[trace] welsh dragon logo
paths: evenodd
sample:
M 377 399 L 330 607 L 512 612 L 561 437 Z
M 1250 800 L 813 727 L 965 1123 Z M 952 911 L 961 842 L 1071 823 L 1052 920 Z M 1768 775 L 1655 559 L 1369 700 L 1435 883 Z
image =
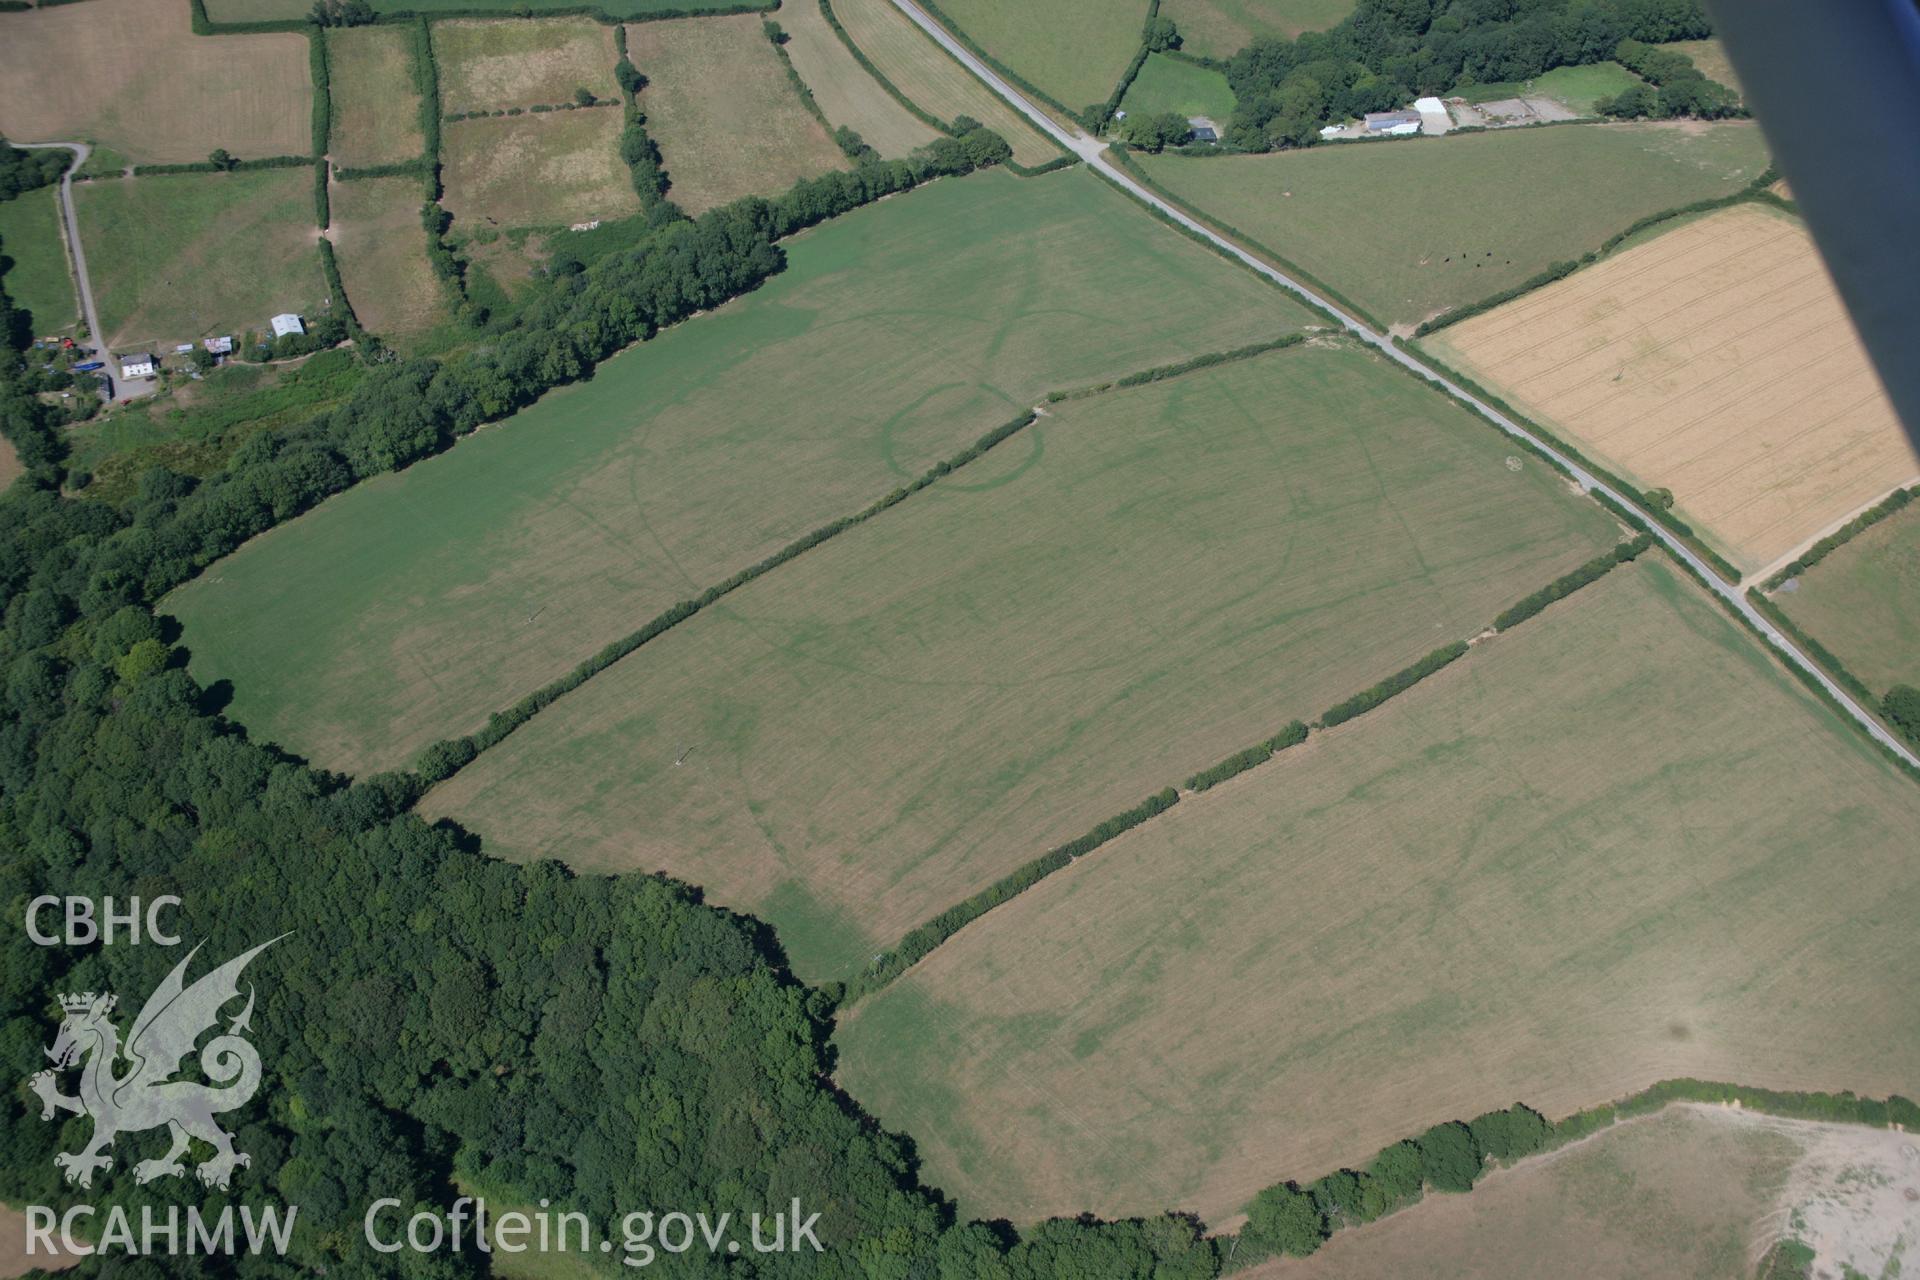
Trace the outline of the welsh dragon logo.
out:
M 69 1183 L 90 1188 L 95 1173 L 113 1163 L 106 1151 L 119 1135 L 167 1126 L 172 1146 L 162 1158 L 142 1160 L 133 1169 L 138 1183 L 183 1175 L 190 1138 L 210 1144 L 217 1154 L 194 1169 L 205 1185 L 226 1190 L 235 1170 L 250 1163 L 213 1118 L 244 1105 L 257 1091 L 262 1075 L 259 1053 L 245 1038 L 255 1000 L 249 986 L 245 1006 L 229 1020 L 227 1029 L 196 1049 L 201 1034 L 217 1027 L 222 1007 L 239 996 L 238 979 L 245 966 L 277 938 L 237 956 L 187 986 L 183 977 L 197 946 L 160 983 L 134 1020 L 123 1047 L 112 1019 L 116 996 L 89 992 L 59 997 L 64 1017 L 52 1047 L 45 1052 L 55 1065 L 32 1076 L 30 1086 L 43 1102 L 42 1120 L 52 1120 L 59 1111 L 88 1115 L 94 1122 L 92 1139 L 82 1151 L 54 1156 Z M 173 1079 L 187 1056 L 196 1054 L 205 1083 Z M 73 1097 L 59 1092 L 59 1075 L 80 1063 L 79 1093 Z

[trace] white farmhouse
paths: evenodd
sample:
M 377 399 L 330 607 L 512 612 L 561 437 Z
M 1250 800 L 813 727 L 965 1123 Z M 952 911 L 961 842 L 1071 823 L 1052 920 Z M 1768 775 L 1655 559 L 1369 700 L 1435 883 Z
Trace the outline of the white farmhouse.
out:
M 283 313 L 272 318 L 270 322 L 275 338 L 291 335 L 304 334 L 304 325 L 300 316 L 293 313 Z
M 149 353 L 134 353 L 123 356 L 120 363 L 122 379 L 151 378 L 155 376 L 157 369 L 155 357 Z

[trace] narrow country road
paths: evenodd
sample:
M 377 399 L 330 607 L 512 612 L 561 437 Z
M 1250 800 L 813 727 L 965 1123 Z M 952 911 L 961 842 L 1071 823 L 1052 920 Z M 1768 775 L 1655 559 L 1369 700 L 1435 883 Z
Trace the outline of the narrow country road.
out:
M 1632 510 L 1639 504 L 1597 478 L 1579 464 L 1357 320 L 1328 300 L 1194 219 L 1135 180 L 1107 157 L 1105 145 L 1080 131 L 1064 128 L 987 66 L 911 0 L 892 0 L 894 5 L 997 94 L 1051 138 L 1081 158 L 1107 180 L 1263 276 L 1337 317 L 1349 332 L 1378 351 L 1468 405 L 1509 435 L 1547 456 L 1573 476 L 1584 492 L 1597 492 Z M 1911 765 L 1920 769 L 1920 759 L 1805 655 L 1746 599 L 1739 586 L 1727 584 L 1676 537 L 1653 521 L 1648 526 L 1669 552 L 1684 562 L 1791 663 L 1805 671 L 1876 740 Z
M 99 323 L 72 197 L 73 174 L 86 162 L 91 150 L 90 145 L 80 142 L 55 142 L 51 143 L 13 143 L 21 149 L 66 149 L 75 153 L 75 160 L 62 177 L 58 190 L 58 195 L 67 243 L 79 290 L 83 313 L 95 357 L 112 364 L 111 354 L 106 347 L 104 335 Z

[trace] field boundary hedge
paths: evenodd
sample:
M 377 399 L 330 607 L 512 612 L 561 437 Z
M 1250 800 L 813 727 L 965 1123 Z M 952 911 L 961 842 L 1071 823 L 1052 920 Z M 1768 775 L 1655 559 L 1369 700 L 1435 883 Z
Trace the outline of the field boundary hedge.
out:
M 1737 586 L 1744 576 L 1689 525 L 1652 500 L 1640 489 L 1594 461 L 1555 433 L 1546 429 L 1496 394 L 1447 364 L 1427 348 L 1415 346 L 1407 340 L 1396 337 L 1391 340 L 1427 366 L 1479 398 L 1564 454 L 1593 475 L 1635 500 L 1640 516 L 1660 525 L 1713 567 L 1728 586 Z
M 604 25 L 621 26 L 634 23 L 749 14 L 771 14 L 779 8 L 779 0 L 762 3 L 738 3 L 712 8 L 663 9 L 619 17 L 594 4 L 575 4 L 534 9 L 526 6 L 420 10 L 403 9 L 376 12 L 370 22 L 356 25 L 403 25 L 419 20 L 428 22 L 455 19 L 501 20 L 588 17 Z M 245 21 L 212 20 L 206 10 L 204 0 L 189 0 L 193 33 L 201 35 L 296 32 L 315 25 L 307 18 Z
M 1820 539 L 1781 569 L 1767 578 L 1761 587 L 1768 592 L 1776 590 L 1787 581 L 1804 573 L 1817 565 L 1829 555 L 1868 529 L 1904 509 L 1915 499 L 1920 497 L 1920 485 L 1896 489 L 1879 503 L 1863 512 L 1834 533 Z
M 1347 296 L 1239 229 L 1210 215 L 1161 185 L 1134 161 L 1126 147 L 1108 146 L 1108 155 L 1135 180 L 1197 221 L 1228 237 L 1343 308 L 1352 316 L 1374 331 L 1384 333 L 1387 327 Z
M 841 1009 L 884 987 L 939 946 L 967 924 L 1116 837 L 1140 825 L 1178 803 L 1178 792 L 1169 786 L 1096 825 L 1088 833 L 1051 850 L 905 934 L 897 944 L 874 960 L 867 971 L 845 984 L 828 984 L 823 988 Z
M 1086 398 L 1112 390 L 1145 385 L 1199 370 L 1247 359 L 1273 351 L 1303 344 L 1310 335 L 1297 331 L 1274 339 L 1227 350 L 1199 355 L 1185 360 L 1134 372 L 1114 379 L 1069 390 L 1047 392 L 1046 403 L 1059 403 Z
M 1590 250 L 1578 259 L 1551 263 L 1549 267 L 1516 285 L 1422 322 L 1414 331 L 1414 337 L 1422 337 L 1496 308 L 1573 274 L 1578 270 L 1602 261 L 1629 238 L 1655 226 L 1694 214 L 1710 212 L 1748 202 L 1772 203 L 1766 189 L 1779 179 L 1778 170 L 1770 166 L 1740 190 L 1725 196 L 1693 201 L 1643 216 L 1609 237 L 1595 250 Z
M 932 465 L 916 479 L 895 489 L 852 514 L 830 521 L 707 589 L 697 597 L 676 603 L 621 639 L 612 642 L 568 671 L 502 710 L 491 713 L 485 726 L 475 732 L 436 741 L 417 753 L 411 787 L 415 796 L 457 772 L 482 752 L 498 744 L 538 712 L 654 638 L 761 575 L 877 515 L 973 461 L 1037 421 L 1040 414 L 1030 410 L 988 432 L 957 453 Z M 1188 371 L 1296 343 L 1278 342 L 1211 355 L 1202 355 L 1176 365 L 1143 370 L 1108 385 L 1140 385 L 1170 376 L 1169 370 Z
M 918 120 L 948 136 L 956 136 L 950 122 L 944 121 L 923 109 L 909 97 L 875 64 L 850 36 L 832 9 L 830 0 L 817 0 L 821 13 L 834 33 L 860 66 L 900 105 Z M 1055 159 L 1036 166 L 1027 166 L 1010 159 L 1002 163 L 1011 171 L 1021 177 L 1037 176 L 1071 166 L 1079 162 L 1078 157 L 1060 146 L 1057 140 L 1023 121 L 1028 128 L 1061 153 Z M 935 43 L 935 47 L 943 57 L 951 57 Z
M 1641 532 L 1635 538 L 1622 542 L 1611 550 L 1587 562 L 1573 571 L 1525 597 L 1495 617 L 1493 627 L 1497 632 L 1504 633 L 1589 584 L 1603 577 L 1620 564 L 1633 561 L 1657 541 L 1650 532 Z
M 334 247 L 329 239 L 322 235 L 317 242 L 323 273 L 333 297 L 338 304 L 336 312 L 345 324 L 349 335 L 357 345 L 366 344 L 369 338 L 367 331 L 361 325 L 343 285 L 337 264 Z
M 1412 664 L 1370 687 L 1335 704 L 1322 714 L 1317 724 L 1323 728 L 1331 728 L 1371 711 L 1462 657 L 1470 650 L 1469 642 L 1462 640 L 1438 648 Z
M 1149 0 L 1148 10 L 1143 23 L 1140 45 L 1103 107 L 1100 121 L 1082 121 L 1096 131 L 1104 128 L 1114 117 L 1129 89 L 1153 51 L 1151 43 L 1154 25 L 1159 15 L 1160 0 Z
M 1067 865 L 1072 860 L 1173 806 L 1181 789 L 1169 785 L 1145 803 L 1107 820 L 1081 839 L 1053 849 L 917 927 L 873 961 L 867 970 L 844 983 L 827 983 L 821 987 L 842 1009 L 884 987 L 969 923 Z M 1361 716 L 1470 652 L 1470 642 L 1462 641 L 1441 648 L 1330 710 L 1317 725 L 1294 719 L 1275 734 L 1188 777 L 1183 787 L 1197 795 L 1275 759 L 1280 753 L 1307 741 L 1312 732 Z M 1560 599 L 1604 575 L 1605 570 L 1585 576 L 1577 570 L 1534 595 L 1546 594 L 1578 577 L 1552 598 Z M 1620 545 L 1599 559 L 1608 561 L 1607 570 L 1640 554 L 1624 554 L 1637 540 Z
M 1490 1164 L 1506 1168 L 1606 1130 L 1628 1120 L 1654 1115 L 1675 1104 L 1738 1105 L 1741 1109 L 1789 1119 L 1911 1131 L 1920 1125 L 1920 1104 L 1895 1093 L 1882 1100 L 1841 1093 L 1779 1091 L 1690 1078 L 1660 1080 L 1646 1089 L 1552 1121 L 1523 1102 L 1464 1121 L 1445 1121 L 1386 1147 L 1362 1168 L 1341 1168 L 1308 1182 L 1284 1181 L 1265 1188 L 1248 1203 L 1249 1222 L 1239 1232 L 1215 1237 L 1224 1255 L 1220 1274 L 1233 1274 L 1278 1255 L 1305 1256 L 1315 1252 L 1334 1232 L 1374 1222 L 1419 1202 L 1429 1192 L 1469 1193 Z
M 163 176 L 202 173 L 212 174 L 310 166 L 318 162 L 318 156 L 284 155 L 250 160 L 236 160 L 224 167 L 208 161 L 182 163 L 137 165 L 132 168 L 133 176 Z

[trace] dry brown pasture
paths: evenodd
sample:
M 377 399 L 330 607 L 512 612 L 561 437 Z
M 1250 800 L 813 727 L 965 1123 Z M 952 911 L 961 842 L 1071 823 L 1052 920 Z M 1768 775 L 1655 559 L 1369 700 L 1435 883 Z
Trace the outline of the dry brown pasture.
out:
M 311 154 L 312 90 L 307 39 L 299 33 L 242 34 L 208 38 L 192 34 L 187 0 L 89 0 L 85 3 L 0 15 L 0 133 L 17 141 L 89 140 L 141 162 L 195 162 L 221 147 L 242 158 Z
M 1744 203 L 1689 223 L 1428 339 L 1441 355 L 1642 488 L 1669 488 L 1678 511 L 1745 573 L 1759 569 L 1812 539 L 1833 522 L 1920 474 L 1920 466 L 1812 241 L 1797 218 L 1762 206 Z
M 429 263 L 420 212 L 426 198 L 421 181 L 410 176 L 337 181 L 331 189 L 331 238 L 346 295 L 362 325 L 380 335 L 419 333 L 444 319 L 445 290 Z
M 446 123 L 442 132 L 444 206 L 470 229 L 567 224 L 630 214 L 640 209 L 631 178 L 618 153 L 618 138 L 623 125 L 622 112 L 609 107 L 508 117 L 490 117 Z
M 789 38 L 785 51 L 831 125 L 851 128 L 884 157 L 896 158 L 941 136 L 939 132 L 908 112 L 853 56 L 839 36 L 832 30 L 817 3 L 797 3 L 783 6 L 776 17 Z
M 751 14 L 645 22 L 628 27 L 629 58 L 649 81 L 638 97 L 671 183 L 669 197 L 693 216 L 746 195 L 779 194 L 798 180 L 849 166 L 849 162 L 798 96 L 764 30 L 762 16 Z
M 16 479 L 26 471 L 20 459 L 16 450 L 10 441 L 0 438 L 0 491 L 4 491 Z
M 948 121 L 963 114 L 980 121 L 1002 135 L 1012 147 L 1015 162 L 1031 166 L 1047 163 L 1062 154 L 1052 143 L 914 25 L 890 0 L 831 0 L 834 12 L 851 39 L 906 97 L 932 116 Z
M 841 1020 L 839 1081 L 888 1127 L 915 1134 L 930 1182 L 957 1196 L 964 1212 L 1024 1221 L 1085 1211 L 1111 1217 L 1178 1207 L 1225 1224 L 1262 1185 L 1353 1166 L 1402 1136 L 1521 1100 L 1555 1117 L 1680 1076 L 1886 1095 L 1920 1076 L 1920 954 L 1910 924 L 1920 906 L 1920 790 L 1790 678 L 1665 559 L 1654 555 L 1622 568 L 1379 708 L 1169 811 L 988 913 Z
M 424 139 L 420 126 L 420 99 L 414 83 L 409 28 L 391 25 L 331 29 L 326 32 L 331 109 L 329 156 L 336 165 L 353 169 L 413 161 L 423 155 Z
M 576 89 L 582 86 L 602 100 L 615 100 L 619 92 L 612 73 L 618 60 L 613 28 L 584 17 L 459 19 L 434 24 L 432 35 L 443 109 L 448 114 L 574 102 Z

